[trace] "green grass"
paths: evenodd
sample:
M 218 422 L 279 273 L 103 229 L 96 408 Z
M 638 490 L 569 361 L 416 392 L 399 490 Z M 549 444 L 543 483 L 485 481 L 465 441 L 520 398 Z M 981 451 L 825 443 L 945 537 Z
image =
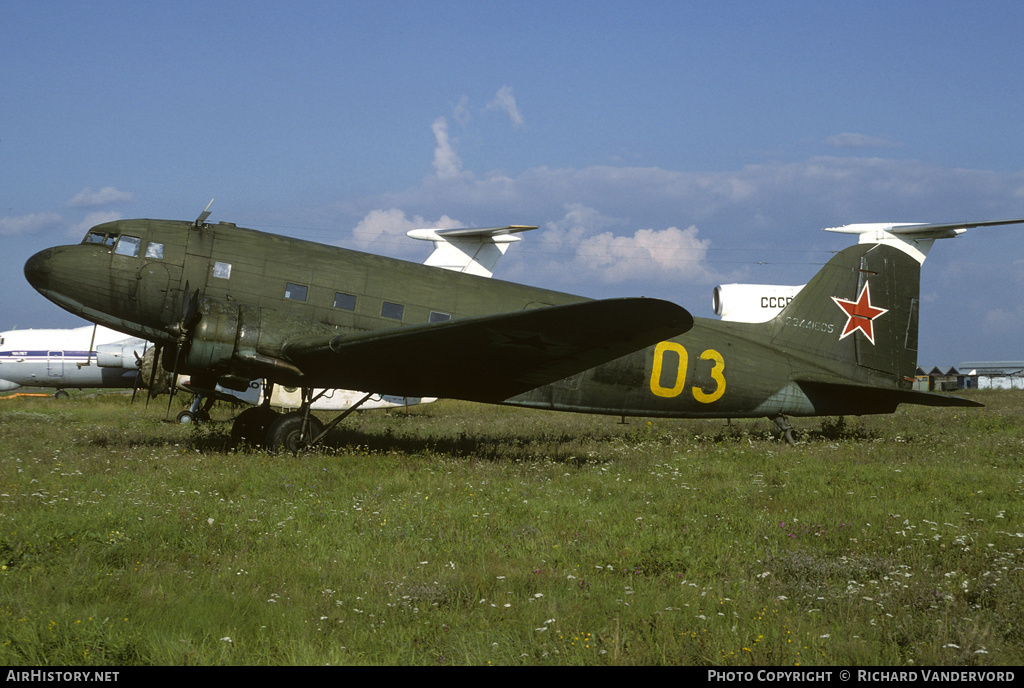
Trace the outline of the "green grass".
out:
M 124 396 L 0 400 L 0 665 L 378 664 L 1017 665 L 1024 663 L 1024 466 L 1024 393 L 975 392 L 985 410 L 907 408 L 891 416 L 796 420 L 798 447 L 787 446 L 769 422 L 631 420 L 522 410 L 445 401 L 404 412 L 356 414 L 330 436 L 328 449 L 296 457 L 228 449 L 231 409 L 215 409 L 213 424 L 190 428 L 162 422 L 164 406 L 130 406 Z

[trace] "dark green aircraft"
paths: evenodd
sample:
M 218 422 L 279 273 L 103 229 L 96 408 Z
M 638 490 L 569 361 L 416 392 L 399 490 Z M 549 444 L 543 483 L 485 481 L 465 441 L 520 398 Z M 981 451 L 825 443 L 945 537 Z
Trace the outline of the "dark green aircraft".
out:
M 234 438 L 295 449 L 319 440 L 344 414 L 326 428 L 308 411 L 315 388 L 359 389 L 382 394 L 444 397 L 549 409 L 631 416 L 740 418 L 769 417 L 792 439 L 786 416 L 886 414 L 902 403 L 948 406 L 978 406 L 973 401 L 912 390 L 916 366 L 920 267 L 934 239 L 952 237 L 973 226 L 1024 223 L 1020 220 L 934 225 L 853 225 L 835 230 L 858 234 L 861 242 L 836 254 L 805 287 L 794 289 L 777 315 L 760 323 L 694 319 L 685 309 L 666 301 L 642 298 L 595 300 L 236 227 L 230 223 L 208 224 L 208 209 L 195 221 L 121 220 L 92 227 L 80 244 L 47 249 L 28 259 L 25 276 L 39 292 L 68 311 L 102 325 L 158 343 L 166 369 L 191 376 L 193 387 L 245 388 L 255 378 L 304 390 L 301 410 L 279 415 L 267 405 L 246 410 L 234 421 Z

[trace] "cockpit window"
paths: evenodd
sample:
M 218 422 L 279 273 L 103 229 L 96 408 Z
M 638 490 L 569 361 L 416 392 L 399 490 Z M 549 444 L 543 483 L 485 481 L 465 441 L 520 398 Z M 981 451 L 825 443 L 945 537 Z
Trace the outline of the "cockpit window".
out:
M 138 255 L 141 242 L 141 238 L 125 235 L 119 238 L 113 252 L 118 255 L 133 257 L 137 257 Z
M 118 234 L 109 234 L 102 232 L 90 231 L 82 242 L 85 244 L 98 244 L 106 246 L 113 246 L 118 238 Z
M 164 251 L 164 243 L 150 241 L 147 246 L 145 254 L 145 258 L 159 259 L 163 259 Z

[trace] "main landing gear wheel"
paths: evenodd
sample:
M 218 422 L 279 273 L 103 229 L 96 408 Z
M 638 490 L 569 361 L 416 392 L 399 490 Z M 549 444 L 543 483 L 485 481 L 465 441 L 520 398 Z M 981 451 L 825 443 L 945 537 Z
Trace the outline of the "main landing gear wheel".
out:
M 246 443 L 252 446 L 261 446 L 266 443 L 268 430 L 280 414 L 265 406 L 258 406 L 246 410 L 237 416 L 232 427 L 232 444 L 236 447 Z
M 324 431 L 324 424 L 312 415 L 308 415 L 308 424 L 305 418 L 306 414 L 300 411 L 295 411 L 280 416 L 270 425 L 266 438 L 267 447 L 273 450 L 283 450 L 296 453 L 305 448 L 312 445 L 313 441 Z

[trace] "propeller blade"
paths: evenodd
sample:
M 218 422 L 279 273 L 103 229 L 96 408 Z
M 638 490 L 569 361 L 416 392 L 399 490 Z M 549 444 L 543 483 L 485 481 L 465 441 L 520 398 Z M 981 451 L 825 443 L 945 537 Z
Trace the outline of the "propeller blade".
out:
M 182 355 L 190 345 L 194 327 L 199 320 L 198 305 L 200 292 L 198 288 L 189 293 L 190 285 L 186 280 L 182 306 L 182 318 L 179 324 L 179 335 L 172 372 L 167 414 L 169 416 L 176 389 Z
M 176 369 L 172 374 L 171 383 L 171 387 L 168 396 L 169 396 L 167 410 L 165 415 L 165 419 L 169 417 L 171 410 L 172 403 L 175 395 L 178 375 Z
M 146 400 L 146 405 L 148 409 L 149 400 L 157 395 L 156 382 L 157 372 L 161 364 L 162 345 L 158 343 L 154 345 L 152 362 L 149 375 L 149 379 L 147 387 L 148 392 Z

